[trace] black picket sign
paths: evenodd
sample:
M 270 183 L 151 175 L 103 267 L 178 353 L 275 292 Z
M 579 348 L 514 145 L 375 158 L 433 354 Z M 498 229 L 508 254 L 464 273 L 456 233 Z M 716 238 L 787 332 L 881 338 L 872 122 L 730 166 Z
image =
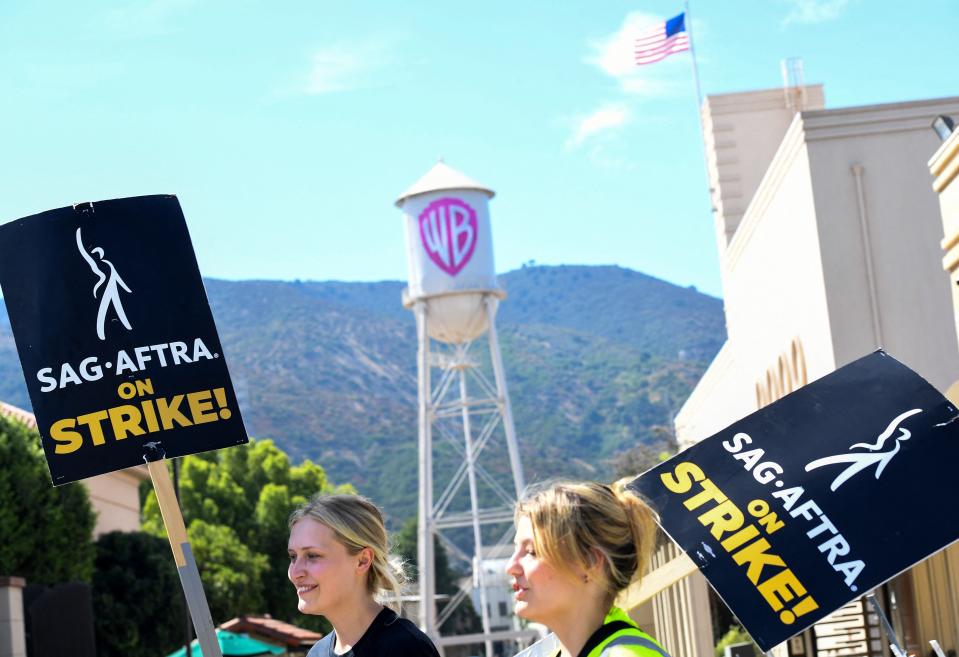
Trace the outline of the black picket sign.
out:
M 53 483 L 58 485 L 143 463 L 146 452 L 175 457 L 244 443 L 248 441 L 181 208 L 176 196 L 147 196 L 89 203 L 49 211 L 0 225 L 0 282 Z
M 790 394 L 639 476 L 629 486 L 650 501 L 660 515 L 661 526 L 689 555 L 764 652 L 959 538 L 959 517 L 950 506 L 959 494 L 955 465 L 959 460 L 959 411 L 919 375 L 880 350 Z

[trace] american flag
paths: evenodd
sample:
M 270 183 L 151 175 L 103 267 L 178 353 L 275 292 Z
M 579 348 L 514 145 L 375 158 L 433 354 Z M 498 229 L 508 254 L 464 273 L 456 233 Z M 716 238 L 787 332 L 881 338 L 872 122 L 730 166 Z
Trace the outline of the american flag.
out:
M 655 26 L 636 38 L 634 52 L 636 65 L 644 65 L 657 62 L 674 53 L 689 50 L 689 41 L 685 25 L 685 12 L 680 14 Z

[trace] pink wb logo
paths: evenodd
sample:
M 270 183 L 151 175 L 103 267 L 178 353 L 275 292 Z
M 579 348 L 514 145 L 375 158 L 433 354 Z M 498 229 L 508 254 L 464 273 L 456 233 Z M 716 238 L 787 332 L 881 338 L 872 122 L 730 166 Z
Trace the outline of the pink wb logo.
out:
M 418 218 L 422 243 L 431 260 L 441 269 L 451 276 L 456 276 L 470 260 L 475 248 L 477 235 L 477 220 L 475 210 L 465 202 L 456 198 L 444 197 L 430 203 L 420 214 Z

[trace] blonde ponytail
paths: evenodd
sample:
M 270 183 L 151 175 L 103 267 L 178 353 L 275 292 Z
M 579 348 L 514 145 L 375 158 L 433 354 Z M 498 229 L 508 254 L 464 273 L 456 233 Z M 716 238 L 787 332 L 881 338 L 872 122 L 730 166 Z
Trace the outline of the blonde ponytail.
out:
M 624 588 L 634 581 L 640 579 L 647 572 L 651 556 L 655 548 L 658 534 L 658 528 L 655 514 L 649 505 L 626 485 L 634 478 L 628 477 L 614 482 L 611 487 L 614 494 L 625 510 L 632 534 L 636 557 L 636 569 Z
M 623 479 L 610 486 L 592 482 L 558 482 L 532 491 L 517 504 L 515 517 L 528 517 L 532 525 L 534 549 L 546 561 L 559 570 L 568 572 L 577 565 L 586 569 L 593 563 L 597 552 L 602 555 L 606 589 L 611 602 L 615 595 L 645 574 L 656 539 L 657 532 L 654 513 L 646 503 L 626 487 L 627 479 Z

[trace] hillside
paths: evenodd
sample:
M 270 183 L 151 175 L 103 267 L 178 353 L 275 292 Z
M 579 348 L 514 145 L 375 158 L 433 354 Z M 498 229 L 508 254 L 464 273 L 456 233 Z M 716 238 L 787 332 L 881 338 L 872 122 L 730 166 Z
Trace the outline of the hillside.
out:
M 726 337 L 720 300 L 618 267 L 528 267 L 500 276 L 509 297 L 501 306 L 498 323 L 526 478 L 531 481 L 553 476 L 609 477 L 609 458 L 648 437 L 651 426 L 667 424 Z M 416 494 L 416 350 L 414 317 L 399 304 L 403 283 L 282 282 L 206 280 L 208 293 L 250 435 L 272 438 L 297 460 L 308 457 L 321 463 L 335 482 L 353 482 L 359 490 L 382 502 L 395 520 L 414 514 Z M 29 408 L 5 313 L 0 328 L 0 399 Z M 455 455 L 439 455 L 436 466 L 455 463 Z

